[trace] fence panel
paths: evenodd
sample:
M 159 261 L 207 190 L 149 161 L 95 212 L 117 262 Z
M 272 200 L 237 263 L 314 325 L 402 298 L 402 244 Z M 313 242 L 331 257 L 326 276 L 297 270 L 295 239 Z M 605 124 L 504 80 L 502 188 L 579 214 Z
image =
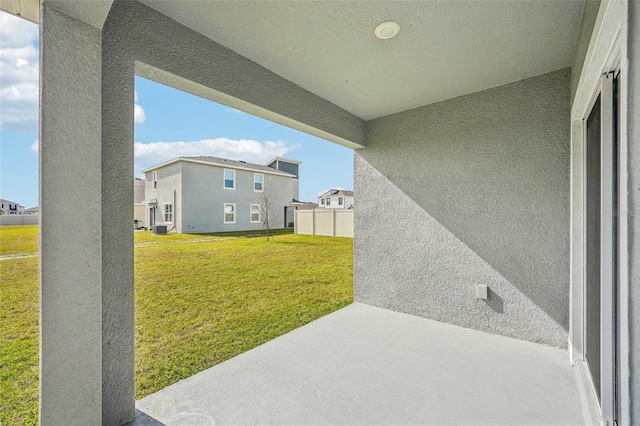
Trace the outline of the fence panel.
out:
M 23 215 L 0 215 L 0 226 L 9 225 L 35 225 L 39 224 L 39 215 L 27 215 L 21 214 Z
M 313 210 L 295 210 L 294 223 L 295 234 L 309 235 L 313 235 L 314 225 L 314 217 Z
M 329 236 L 346 237 L 353 238 L 354 230 L 354 210 L 317 209 L 315 210 L 296 210 L 295 214 L 294 229 L 296 234 L 310 235 Z
M 334 235 L 338 237 L 349 237 L 353 238 L 354 232 L 354 210 L 336 210 L 335 214 Z

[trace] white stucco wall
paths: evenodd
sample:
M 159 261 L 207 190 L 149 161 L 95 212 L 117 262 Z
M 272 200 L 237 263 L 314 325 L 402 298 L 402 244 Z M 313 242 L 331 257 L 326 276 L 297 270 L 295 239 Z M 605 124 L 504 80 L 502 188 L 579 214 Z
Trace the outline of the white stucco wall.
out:
M 356 231 L 354 246 L 354 294 L 357 301 L 459 325 L 558 347 L 566 347 L 569 306 L 569 71 L 565 69 L 522 81 L 374 120 L 368 123 L 366 149 L 355 152 Z M 491 290 L 488 301 L 476 299 L 477 284 L 487 284 Z

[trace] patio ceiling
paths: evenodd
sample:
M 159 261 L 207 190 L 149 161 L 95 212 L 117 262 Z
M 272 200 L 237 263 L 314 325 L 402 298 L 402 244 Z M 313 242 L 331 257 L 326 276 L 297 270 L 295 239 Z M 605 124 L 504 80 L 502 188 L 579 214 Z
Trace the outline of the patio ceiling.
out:
M 206 1 L 177 2 L 141 0 L 147 5 L 365 120 L 378 117 L 497 86 L 570 66 L 584 6 L 584 1 L 495 1 L 311 2 Z M 374 37 L 374 28 L 387 19 L 400 23 L 400 33 L 388 41 Z

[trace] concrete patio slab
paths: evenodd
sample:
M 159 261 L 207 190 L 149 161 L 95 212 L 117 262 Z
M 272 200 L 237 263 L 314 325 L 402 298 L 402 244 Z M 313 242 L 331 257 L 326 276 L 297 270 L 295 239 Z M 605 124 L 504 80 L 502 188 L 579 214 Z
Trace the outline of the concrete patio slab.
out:
M 450 325 L 355 303 L 225 362 L 166 388 L 137 402 L 138 415 L 133 425 L 251 425 L 255 424 L 294 425 L 410 425 L 582 425 L 594 423 L 594 408 L 587 393 L 582 369 L 571 366 L 566 351 Z

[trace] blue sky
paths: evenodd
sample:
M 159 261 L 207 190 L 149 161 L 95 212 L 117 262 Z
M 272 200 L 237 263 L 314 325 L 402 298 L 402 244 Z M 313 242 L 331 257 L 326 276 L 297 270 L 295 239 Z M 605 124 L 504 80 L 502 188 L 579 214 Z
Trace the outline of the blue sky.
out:
M 263 164 L 277 155 L 302 161 L 300 172 L 300 198 L 304 201 L 315 201 L 319 193 L 334 187 L 353 189 L 353 150 L 248 114 L 136 76 L 135 127 L 135 175 L 141 177 L 140 170 L 178 156 L 210 155 Z M 31 207 L 38 205 L 38 156 L 37 152 L 38 76 L 38 26 L 0 11 L 0 197 Z

